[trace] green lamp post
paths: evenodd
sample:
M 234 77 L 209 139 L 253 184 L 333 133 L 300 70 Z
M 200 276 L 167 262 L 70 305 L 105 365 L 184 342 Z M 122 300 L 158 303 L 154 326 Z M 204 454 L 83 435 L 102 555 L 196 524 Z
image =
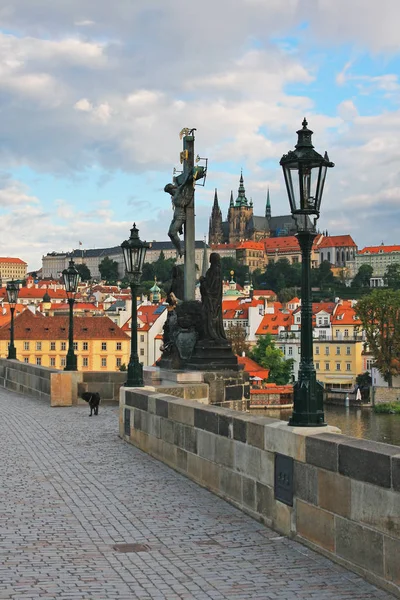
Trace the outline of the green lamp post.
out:
M 147 249 L 151 246 L 149 243 L 141 241 L 138 234 L 138 230 L 134 222 L 131 232 L 130 238 L 121 244 L 124 258 L 126 274 L 130 283 L 132 303 L 131 318 L 131 351 L 129 363 L 128 365 L 126 387 L 143 387 L 143 366 L 139 361 L 137 347 L 137 304 L 136 300 L 137 294 L 137 289 L 142 273 L 143 266 Z
M 71 257 L 68 268 L 62 271 L 62 275 L 69 305 L 69 345 L 66 360 L 66 365 L 64 370 L 69 371 L 77 371 L 77 358 L 74 351 L 73 328 L 73 307 L 80 277 L 79 273 L 76 268 L 73 260 Z
M 8 282 L 6 287 L 7 299 L 10 306 L 11 319 L 10 336 L 10 340 L 8 354 L 8 359 L 16 359 L 16 349 L 14 343 L 14 317 L 15 307 L 17 302 L 19 289 L 17 283 L 13 281 Z
M 308 129 L 306 118 L 302 124 L 302 129 L 297 131 L 298 139 L 295 149 L 284 155 L 280 161 L 282 167 L 292 215 L 296 223 L 297 235 L 302 254 L 301 316 L 301 358 L 298 379 L 294 386 L 294 406 L 289 425 L 294 426 L 324 426 L 323 387 L 317 380 L 313 360 L 312 313 L 311 288 L 311 252 L 314 239 L 316 235 L 316 223 L 320 213 L 320 208 L 326 175 L 328 167 L 335 166 L 329 159 L 327 153 L 323 156 L 316 152 L 312 144 L 312 131 Z

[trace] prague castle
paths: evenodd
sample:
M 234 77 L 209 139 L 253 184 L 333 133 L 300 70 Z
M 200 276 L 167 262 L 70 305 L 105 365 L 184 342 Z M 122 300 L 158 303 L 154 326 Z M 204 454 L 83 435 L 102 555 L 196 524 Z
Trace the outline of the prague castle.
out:
M 253 213 L 253 204 L 252 200 L 248 201 L 245 191 L 243 176 L 241 173 L 237 197 L 235 202 L 231 191 L 230 202 L 226 221 L 223 221 L 221 210 L 219 206 L 217 188 L 215 191 L 214 202 L 209 224 L 209 244 L 212 245 L 226 243 L 237 243 L 244 240 L 252 240 L 256 241 L 267 237 L 288 236 L 296 234 L 295 222 L 291 215 L 278 216 L 273 217 L 271 213 L 271 208 L 269 190 L 267 196 L 265 212 L 265 216 L 255 216 Z

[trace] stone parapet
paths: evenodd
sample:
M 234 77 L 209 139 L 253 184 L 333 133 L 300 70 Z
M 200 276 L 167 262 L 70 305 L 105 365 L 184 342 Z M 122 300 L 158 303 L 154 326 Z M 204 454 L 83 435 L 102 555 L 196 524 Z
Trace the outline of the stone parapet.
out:
M 355 571 L 400 597 L 400 463 L 400 447 L 342 436 L 335 427 L 294 428 L 281 421 L 183 399 L 161 393 L 150 388 L 120 389 L 120 436 L 283 534 L 294 538 Z

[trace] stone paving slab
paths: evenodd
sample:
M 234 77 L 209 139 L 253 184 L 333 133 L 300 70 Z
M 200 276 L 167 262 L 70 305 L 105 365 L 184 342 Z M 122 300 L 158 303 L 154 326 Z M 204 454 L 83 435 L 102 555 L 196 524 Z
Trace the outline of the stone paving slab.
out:
M 297 543 L 287 539 L 260 524 L 222 500 L 118 438 L 118 407 L 101 405 L 99 417 L 88 418 L 88 407 L 50 408 L 46 403 L 0 390 L 0 599 L 34 600 L 44 598 L 58 600 L 208 599 L 295 600 L 390 600 L 393 596 L 367 583 L 361 578 Z M 113 548 L 120 544 L 145 544 L 143 551 L 124 553 Z

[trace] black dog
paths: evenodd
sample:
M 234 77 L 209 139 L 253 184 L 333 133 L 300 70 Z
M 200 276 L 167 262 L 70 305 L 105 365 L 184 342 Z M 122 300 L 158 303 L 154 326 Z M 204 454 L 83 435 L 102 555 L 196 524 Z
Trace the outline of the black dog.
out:
M 95 416 L 99 415 L 98 414 L 98 410 L 100 402 L 100 396 L 98 392 L 84 392 L 81 394 L 81 398 L 87 402 L 88 402 L 90 409 L 90 415 L 89 415 L 91 418 L 93 411 Z

